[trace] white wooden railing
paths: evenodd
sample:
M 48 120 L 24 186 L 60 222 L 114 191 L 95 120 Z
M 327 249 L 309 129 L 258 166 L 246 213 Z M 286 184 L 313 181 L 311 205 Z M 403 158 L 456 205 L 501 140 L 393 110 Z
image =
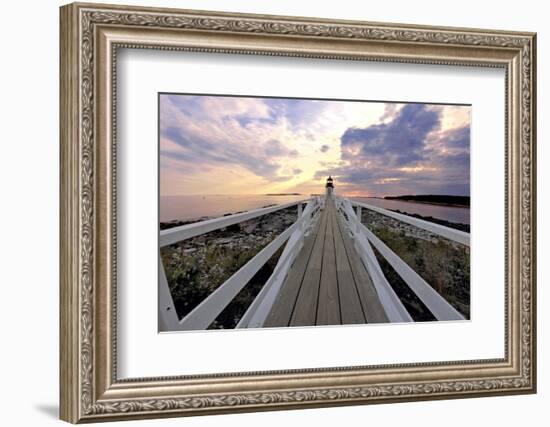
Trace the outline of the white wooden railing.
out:
M 386 279 L 375 255 L 372 246 L 374 246 L 430 311 L 437 320 L 464 320 L 464 316 L 460 313 L 438 293 L 404 261 L 385 244 L 366 226 L 361 222 L 362 208 L 366 208 L 378 213 L 415 226 L 435 234 L 468 246 L 470 245 L 470 237 L 467 233 L 437 224 L 394 212 L 378 207 L 344 198 L 336 197 L 336 203 L 340 218 L 344 223 L 354 241 L 355 247 L 369 273 L 390 322 L 408 322 L 413 320 Z
M 324 203 L 324 198 L 312 198 L 203 221 L 172 228 L 160 232 L 159 244 L 160 248 L 239 223 L 297 205 L 297 220 L 266 246 L 184 317 L 180 320 L 175 309 L 161 257 L 159 251 L 159 331 L 195 330 L 206 329 L 248 283 L 250 280 L 284 243 L 288 241 L 280 257 L 272 274 L 241 319 L 237 327 L 258 327 L 262 325 L 293 262 L 303 245 L 304 237 L 309 233 L 318 217 Z M 307 203 L 304 210 L 303 203 Z
M 271 275 L 238 323 L 237 328 L 262 327 L 297 255 L 303 247 L 304 239 L 312 230 L 325 204 L 325 197 L 307 199 L 171 228 L 160 232 L 160 248 L 239 223 L 291 207 L 297 206 L 297 220 L 274 239 L 183 318 L 179 320 L 172 298 L 159 251 L 159 331 L 197 330 L 206 329 L 229 304 L 268 260 L 286 243 L 285 247 Z M 372 280 L 381 303 L 390 322 L 412 322 L 412 318 L 387 280 L 374 253 L 373 247 L 379 252 L 430 311 L 437 320 L 464 320 L 463 316 L 381 240 L 361 221 L 362 209 L 367 209 L 420 228 L 467 246 L 471 245 L 468 233 L 345 198 L 334 197 L 339 219 L 352 238 L 356 249 Z

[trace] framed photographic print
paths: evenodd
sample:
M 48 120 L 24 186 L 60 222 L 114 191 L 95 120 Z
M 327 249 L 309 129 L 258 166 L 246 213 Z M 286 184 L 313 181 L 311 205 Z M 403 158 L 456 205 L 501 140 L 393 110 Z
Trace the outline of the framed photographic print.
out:
M 61 7 L 61 419 L 75 422 L 208 414 L 260 410 L 529 393 L 536 391 L 535 278 L 535 34 L 527 33 L 88 4 L 73 4 Z

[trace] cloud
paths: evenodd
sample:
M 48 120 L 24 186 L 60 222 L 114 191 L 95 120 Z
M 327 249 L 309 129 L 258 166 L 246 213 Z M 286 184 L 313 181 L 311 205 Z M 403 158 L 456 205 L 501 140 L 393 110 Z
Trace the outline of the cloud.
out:
M 214 165 L 230 167 L 239 166 L 258 176 L 270 181 L 275 181 L 284 159 L 288 157 L 299 157 L 299 152 L 294 148 L 288 146 L 275 136 L 281 134 L 281 120 L 262 99 L 248 98 L 201 96 L 163 95 L 161 99 L 160 111 L 161 115 L 160 131 L 161 141 L 161 156 L 177 160 L 181 169 L 198 165 L 205 167 Z M 168 143 L 178 146 L 179 150 L 165 149 Z
M 341 191 L 378 195 L 410 193 L 415 194 L 425 193 L 469 195 L 470 137 L 469 125 L 458 128 L 442 130 L 441 125 L 442 108 L 420 104 L 406 104 L 400 109 L 395 108 L 386 110 L 382 118 L 392 117 L 388 122 L 372 125 L 364 128 L 352 127 L 347 129 L 340 138 L 342 164 L 335 167 L 317 170 L 314 178 L 319 179 L 331 173 L 335 176 L 335 183 Z
M 399 166 L 413 163 L 423 159 L 423 152 L 426 136 L 439 126 L 439 117 L 437 112 L 429 110 L 422 104 L 409 104 L 404 106 L 393 120 L 386 124 L 375 125 L 365 128 L 348 128 L 341 139 L 342 158 L 350 159 L 358 155 L 368 158 L 374 158 L 379 161 L 383 161 L 388 166 Z
M 288 150 L 283 146 L 279 140 L 273 139 L 268 141 L 265 144 L 265 149 L 264 151 L 267 156 L 273 157 L 282 156 L 288 153 Z
M 274 178 L 273 177 L 273 182 L 277 182 L 277 183 L 281 182 L 285 182 L 290 180 L 294 177 L 289 175 L 284 175 L 282 176 L 278 176 Z
M 397 113 L 400 108 L 400 104 L 394 103 L 386 103 L 385 106 L 384 112 L 382 116 L 380 117 L 380 121 L 383 122 L 389 121 L 394 119 Z
M 164 130 L 162 136 L 177 144 L 183 150 L 180 152 L 168 152 L 161 150 L 161 154 L 183 162 L 192 164 L 197 163 L 209 164 L 213 163 L 228 164 L 236 164 L 244 167 L 257 175 L 264 177 L 272 178 L 276 172 L 280 167 L 280 165 L 272 161 L 272 153 L 279 153 L 283 151 L 279 145 L 269 141 L 263 153 L 252 153 L 248 151 L 241 146 L 233 144 L 217 144 L 196 134 L 189 135 L 180 128 L 171 127 Z
M 468 125 L 466 126 L 460 127 L 439 132 L 433 135 L 433 139 L 443 147 L 447 150 L 457 151 L 462 152 L 470 152 L 470 126 Z
M 326 102 L 315 100 L 287 99 L 283 98 L 265 98 L 265 104 L 270 110 L 274 116 L 280 117 L 284 117 L 290 129 L 296 131 L 300 131 L 315 122 L 322 113 L 328 106 Z M 309 137 L 312 136 L 310 132 Z
M 470 131 L 469 122 L 469 107 L 416 104 L 354 102 L 218 96 L 162 95 L 160 99 L 160 133 L 161 191 L 176 193 L 191 188 L 196 192 L 213 191 L 224 193 L 298 191 L 317 191 L 329 174 L 336 178 L 337 191 L 352 193 L 380 195 L 410 193 L 469 194 Z M 170 188 L 162 186 L 167 182 L 173 183 Z

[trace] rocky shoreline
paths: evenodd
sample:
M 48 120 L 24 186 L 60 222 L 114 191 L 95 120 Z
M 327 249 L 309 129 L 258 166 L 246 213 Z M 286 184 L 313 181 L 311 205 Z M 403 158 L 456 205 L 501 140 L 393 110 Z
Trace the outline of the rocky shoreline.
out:
M 370 229 L 389 247 L 452 305 L 468 319 L 470 315 L 470 249 L 465 246 L 430 232 L 369 210 L 362 209 L 362 222 Z M 379 253 L 375 251 L 378 260 L 387 279 L 411 314 L 416 321 L 435 320 L 430 312 Z M 446 226 L 469 232 L 469 225 L 453 223 L 441 220 L 436 221 L 419 215 L 410 215 L 417 218 L 439 223 Z
M 451 228 L 470 233 L 470 224 L 457 223 L 437 218 L 430 216 L 424 216 L 417 214 L 400 211 L 401 210 L 397 209 L 392 211 L 419 219 L 431 222 Z
M 163 248 L 161 252 L 165 269 L 177 312 L 180 318 L 188 314 L 191 310 L 295 221 L 297 217 L 297 207 L 291 207 L 218 230 Z M 249 283 L 209 328 L 213 329 L 234 328 L 275 267 L 280 252 L 279 250 L 252 279 Z M 171 221 L 159 224 L 162 230 L 190 223 L 196 221 Z
M 297 214 L 296 207 L 291 207 L 218 230 L 163 248 L 161 252 L 168 281 L 179 317 L 183 317 L 296 220 Z M 460 245 L 442 238 L 429 232 L 363 208 L 363 222 L 413 268 L 454 306 L 469 317 L 469 252 Z M 281 249 L 256 275 L 209 328 L 213 329 L 234 328 L 275 267 Z M 384 260 L 380 259 L 381 265 L 389 281 L 417 320 L 433 320 L 432 316 L 409 288 L 400 282 L 400 278 Z M 196 221 L 172 221 L 160 223 L 161 230 L 187 224 Z M 444 225 L 464 230 L 469 225 L 451 223 L 439 220 Z M 418 215 L 411 215 L 418 218 L 435 221 Z
M 396 200 L 407 201 L 417 203 L 433 204 L 434 205 L 454 207 L 470 207 L 470 196 L 438 195 L 403 195 L 399 196 L 386 196 L 382 198 L 389 200 Z

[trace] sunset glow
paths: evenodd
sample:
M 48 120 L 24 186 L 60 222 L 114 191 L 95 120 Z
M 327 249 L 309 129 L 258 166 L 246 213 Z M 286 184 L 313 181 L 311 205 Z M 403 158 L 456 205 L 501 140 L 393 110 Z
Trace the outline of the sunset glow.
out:
M 160 195 L 190 195 L 296 193 L 307 194 L 322 192 L 325 180 L 330 174 L 334 178 L 336 193 L 346 196 L 377 196 L 407 194 L 433 194 L 470 195 L 470 106 L 288 99 L 161 94 L 160 99 Z

